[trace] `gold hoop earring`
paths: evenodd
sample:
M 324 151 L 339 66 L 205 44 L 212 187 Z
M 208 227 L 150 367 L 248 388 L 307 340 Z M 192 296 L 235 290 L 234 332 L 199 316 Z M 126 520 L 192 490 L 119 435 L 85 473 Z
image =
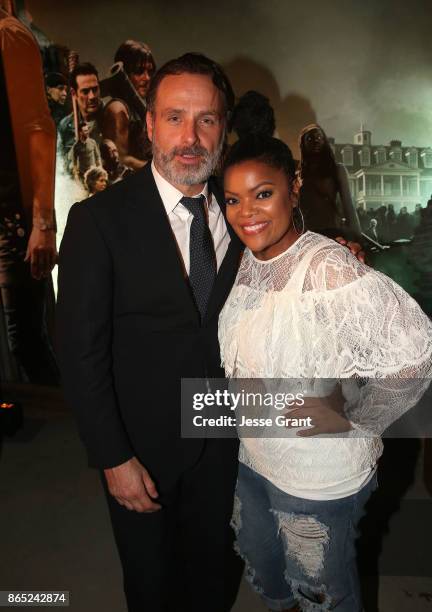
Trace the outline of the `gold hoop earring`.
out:
M 304 217 L 302 212 L 299 206 L 298 205 L 293 208 L 292 213 L 292 217 L 293 225 L 295 232 L 299 235 L 303 234 L 305 230 L 305 226 Z M 299 228 L 300 225 L 300 230 Z

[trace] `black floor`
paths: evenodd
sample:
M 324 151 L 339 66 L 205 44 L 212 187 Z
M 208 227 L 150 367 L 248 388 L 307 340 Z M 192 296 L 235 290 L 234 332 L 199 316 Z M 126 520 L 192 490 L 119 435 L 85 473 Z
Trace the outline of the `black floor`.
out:
M 58 394 L 48 390 L 28 390 L 22 394 L 25 404 L 25 426 L 14 438 L 4 438 L 0 461 L 0 542 L 2 554 L 0 565 L 0 590 L 69 590 L 72 612 L 126 612 L 122 592 L 120 568 L 113 542 L 106 508 L 97 475 L 89 469 L 71 417 L 64 408 Z M 423 443 L 418 440 L 388 440 L 381 470 L 380 492 L 371 502 L 368 516 L 362 526 L 362 537 L 359 544 L 359 556 L 364 578 L 367 612 L 432 612 L 432 500 L 424 475 L 425 456 Z M 233 612 L 264 612 L 265 608 L 245 583 Z

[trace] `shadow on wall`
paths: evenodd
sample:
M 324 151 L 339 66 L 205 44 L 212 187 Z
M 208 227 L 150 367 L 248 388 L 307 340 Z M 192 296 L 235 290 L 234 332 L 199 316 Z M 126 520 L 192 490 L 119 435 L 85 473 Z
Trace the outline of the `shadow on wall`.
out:
M 275 111 L 277 136 L 283 140 L 292 150 L 294 157 L 299 158 L 299 151 L 298 140 L 301 129 L 308 124 L 317 121 L 316 113 L 308 99 L 297 93 L 292 93 L 282 98 L 279 86 L 273 74 L 267 67 L 244 56 L 239 56 L 222 66 L 231 80 L 237 98 L 252 89 L 260 92 L 268 98 Z

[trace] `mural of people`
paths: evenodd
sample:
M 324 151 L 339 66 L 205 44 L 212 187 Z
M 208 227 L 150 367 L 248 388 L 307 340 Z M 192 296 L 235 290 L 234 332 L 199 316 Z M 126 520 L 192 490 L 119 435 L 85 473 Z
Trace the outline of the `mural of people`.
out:
M 408 239 L 412 238 L 413 234 L 414 221 L 408 211 L 406 206 L 402 206 L 396 220 L 396 227 L 397 237 L 400 238 Z
M 100 152 L 98 145 L 94 139 L 89 137 L 90 129 L 88 123 L 82 123 L 79 127 L 79 138 L 72 148 L 72 158 L 73 172 L 76 177 L 82 180 L 87 170 L 94 166 L 101 166 L 102 164 Z
M 114 142 L 108 139 L 104 139 L 100 146 L 100 151 L 102 159 L 102 164 L 108 175 L 109 184 L 115 183 L 134 173 L 134 171 L 120 162 L 120 158 L 118 150 Z
M 319 232 L 336 235 L 343 226 L 346 235 L 348 229 L 354 238 L 359 238 L 361 231 L 360 224 L 357 213 L 352 201 L 346 169 L 342 164 L 336 162 L 332 149 L 326 135 L 321 127 L 317 124 L 310 124 L 303 129 L 300 135 L 300 150 L 301 156 L 299 176 L 301 180 L 300 203 L 307 227 L 312 227 Z
M 432 196 L 428 202 L 426 207 L 420 210 L 421 220 L 415 229 L 413 239 L 409 247 L 409 255 L 410 261 L 417 273 L 416 287 L 417 291 L 414 296 L 427 314 L 432 318 Z
M 101 142 L 101 126 L 103 107 L 100 92 L 99 78 L 97 69 L 91 63 L 82 63 L 76 65 L 70 74 L 70 84 L 72 97 L 76 104 L 78 117 L 73 112 L 66 116 L 58 125 L 58 133 L 60 141 L 60 154 L 62 155 L 68 169 L 73 170 L 70 164 L 71 158 L 70 153 L 74 144 L 78 139 L 75 126 L 84 122 L 89 125 L 89 136 L 98 143 Z
M 101 167 L 95 166 L 87 170 L 84 176 L 84 184 L 87 190 L 89 196 L 92 196 L 99 192 L 103 191 L 107 188 L 108 182 L 108 175 L 106 171 Z
M 145 99 L 151 79 L 156 69 L 156 65 L 150 49 L 145 43 L 132 40 L 128 40 L 121 44 L 114 56 L 113 74 L 106 82 L 106 88 L 112 97 L 105 107 L 103 121 L 103 137 L 114 142 L 118 150 L 121 162 L 134 170 L 141 168 L 151 157 L 151 147 L 147 137 L 145 118 L 146 110 Z
M 377 242 L 379 242 L 380 241 L 377 229 L 378 223 L 377 219 L 375 218 L 371 218 L 369 226 L 366 231 L 365 233 L 367 233 L 371 238 Z
M 68 114 L 68 109 L 66 104 L 68 93 L 67 79 L 62 73 L 49 73 L 46 78 L 46 85 L 48 104 L 51 112 L 51 116 L 57 126 L 63 118 Z

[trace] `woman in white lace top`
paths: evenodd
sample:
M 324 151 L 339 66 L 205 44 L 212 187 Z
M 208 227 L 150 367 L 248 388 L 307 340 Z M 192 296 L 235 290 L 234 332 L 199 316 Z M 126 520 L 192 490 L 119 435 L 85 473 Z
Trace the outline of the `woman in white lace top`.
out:
M 241 437 L 239 478 L 233 520 L 240 554 L 246 559 L 250 581 L 271 610 L 335 610 L 339 612 L 358 612 L 362 610 L 354 547 L 357 525 L 368 499 L 376 485 L 376 465 L 383 449 L 379 435 L 422 396 L 432 369 L 432 325 L 415 301 L 390 279 L 360 262 L 344 247 L 316 233 L 304 230 L 293 183 L 295 170 L 291 152 L 281 140 L 265 137 L 252 137 L 234 144 L 227 158 L 224 176 L 227 218 L 246 247 L 234 287 L 220 316 L 219 333 L 222 359 L 228 378 L 260 379 L 261 388 L 274 389 L 277 379 L 296 379 L 307 397 L 305 406 L 293 412 L 297 417 L 311 415 L 314 428 L 286 430 L 285 437 Z M 338 391 L 330 379 L 339 379 L 343 409 L 335 409 Z

